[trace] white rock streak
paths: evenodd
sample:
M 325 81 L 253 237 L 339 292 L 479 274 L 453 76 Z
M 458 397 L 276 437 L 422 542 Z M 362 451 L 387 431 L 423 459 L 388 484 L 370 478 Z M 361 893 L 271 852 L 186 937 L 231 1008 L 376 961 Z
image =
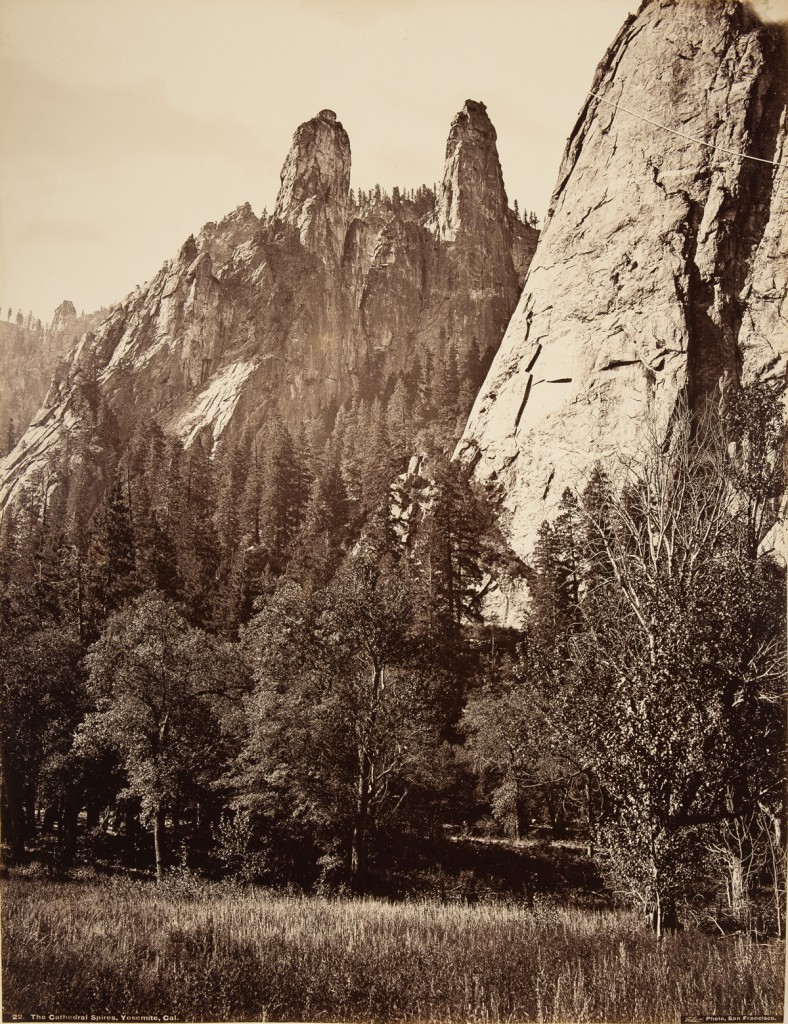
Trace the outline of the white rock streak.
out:
M 21 443 L 14 448 L 4 459 L 0 460 L 0 509 L 4 505 L 14 487 L 21 488 L 35 482 L 37 474 L 46 471 L 58 449 L 58 445 L 75 425 L 75 418 L 72 410 L 62 405 L 58 405 L 39 416 L 28 428 Z
M 219 371 L 197 397 L 191 409 L 179 417 L 173 427 L 187 449 L 192 444 L 198 433 L 206 427 L 210 427 L 215 441 L 219 438 L 234 412 L 245 383 L 257 366 L 256 361 L 242 361 L 231 364 Z

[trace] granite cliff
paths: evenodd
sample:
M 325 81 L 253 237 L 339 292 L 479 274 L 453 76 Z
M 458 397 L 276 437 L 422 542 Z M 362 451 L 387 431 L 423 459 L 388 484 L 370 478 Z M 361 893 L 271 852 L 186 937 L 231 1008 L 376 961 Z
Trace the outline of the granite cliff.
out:
M 212 444 L 228 432 L 257 428 L 274 412 L 293 428 L 310 419 L 329 424 L 339 406 L 355 397 L 387 397 L 402 373 L 430 372 L 450 351 L 460 362 L 470 347 L 493 355 L 516 303 L 539 234 L 509 210 L 497 151 L 495 131 L 482 103 L 468 101 L 451 126 L 443 180 L 436 197 L 431 189 L 354 194 L 350 189 L 350 143 L 334 112 L 325 110 L 298 128 L 283 167 L 274 215 L 257 217 L 248 204 L 193 235 L 147 285 L 130 294 L 95 330 L 84 334 L 73 354 L 66 374 L 55 383 L 24 439 L 3 465 L 0 505 L 42 464 L 69 458 L 68 438 L 80 429 L 79 384 L 91 380 L 112 414 L 117 445 L 121 447 L 139 422 L 152 418 L 190 444 L 200 433 Z
M 495 486 L 501 498 L 502 522 L 514 548 L 523 556 L 531 550 L 540 522 L 554 514 L 565 487 L 582 484 L 596 460 L 635 453 L 645 424 L 655 421 L 664 432 L 682 394 L 697 408 L 725 376 L 733 382 L 784 377 L 788 355 L 788 184 L 785 153 L 788 80 L 786 37 L 781 26 L 762 24 L 746 5 L 735 2 L 704 4 L 671 0 L 648 0 L 625 23 L 600 64 L 568 140 L 546 223 L 520 300 L 458 445 L 457 456 L 475 465 L 476 477 Z

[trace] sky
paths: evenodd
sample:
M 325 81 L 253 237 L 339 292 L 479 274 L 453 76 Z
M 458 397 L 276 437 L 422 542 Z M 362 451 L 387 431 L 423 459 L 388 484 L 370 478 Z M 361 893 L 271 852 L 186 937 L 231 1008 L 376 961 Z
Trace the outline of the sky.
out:
M 257 213 L 274 207 L 280 172 L 296 127 L 326 107 L 335 111 L 351 137 L 353 187 L 410 187 L 440 180 L 450 122 L 467 98 L 484 101 L 498 134 L 498 146 L 509 199 L 542 217 L 547 207 L 565 144 L 603 54 L 637 0 L 302 0 L 0 0 L 0 309 L 31 310 L 46 323 L 63 298 L 87 311 L 119 301 L 137 285 L 149 280 L 190 234 L 248 200 Z M 760 0 L 769 6 L 786 0 Z

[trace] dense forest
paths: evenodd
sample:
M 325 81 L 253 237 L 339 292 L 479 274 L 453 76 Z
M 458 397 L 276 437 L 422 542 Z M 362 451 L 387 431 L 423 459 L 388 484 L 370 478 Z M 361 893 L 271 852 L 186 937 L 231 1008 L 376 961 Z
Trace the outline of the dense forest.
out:
M 44 851 L 54 873 L 80 862 L 147 871 L 189 870 L 279 886 L 400 895 L 422 891 L 452 835 L 571 838 L 586 847 L 611 895 L 644 908 L 660 931 L 688 914 L 782 934 L 784 924 L 785 571 L 763 543 L 775 523 L 782 487 L 780 394 L 764 383 L 727 395 L 701 415 L 677 415 L 668 447 L 646 437 L 638 461 L 595 472 L 579 492 L 565 492 L 559 518 L 544 525 L 528 565 L 514 558 L 495 525 L 495 490 L 481 491 L 448 453 L 485 368 L 475 349 L 459 368 L 450 346 L 438 369 L 429 364 L 294 437 L 273 414 L 261 432 L 223 439 L 213 453 L 200 437 L 187 449 L 150 422 L 122 450 L 95 380 L 83 372 L 79 392 L 86 411 L 68 478 L 53 464 L 2 522 L 3 842 L 11 865 Z M 531 599 L 522 630 L 497 627 L 481 614 L 485 585 L 500 575 L 522 579 Z

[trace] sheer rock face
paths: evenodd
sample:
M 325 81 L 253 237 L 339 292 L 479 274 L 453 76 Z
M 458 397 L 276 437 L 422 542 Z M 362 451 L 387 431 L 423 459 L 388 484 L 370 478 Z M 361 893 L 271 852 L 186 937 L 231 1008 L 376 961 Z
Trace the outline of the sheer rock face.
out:
M 274 217 L 257 218 L 247 203 L 217 223 L 208 223 L 147 285 L 132 292 L 95 330 L 83 336 L 63 377 L 54 385 L 24 440 L 0 467 L 0 509 L 37 467 L 70 451 L 66 439 L 80 429 L 79 380 L 90 373 L 112 411 L 121 447 L 138 423 L 154 419 L 190 444 L 200 433 L 212 444 L 225 434 L 256 427 L 275 410 L 293 430 L 312 418 L 329 419 L 337 406 L 355 396 L 391 389 L 398 373 L 414 372 L 430 353 L 436 365 L 452 344 L 459 360 L 474 339 L 480 351 L 497 347 L 513 310 L 539 232 L 519 222 L 507 206 L 493 128 L 481 104 L 469 102 L 451 127 L 445 182 L 453 182 L 452 202 L 446 203 L 446 185 L 435 203 L 425 190 L 415 197 L 371 195 L 352 203 L 349 188 L 350 152 L 347 134 L 331 111 L 323 111 L 298 129 L 284 166 Z
M 478 478 L 498 484 L 505 528 L 517 552 L 528 555 L 541 521 L 552 516 L 566 486 L 581 486 L 596 461 L 636 453 L 643 429 L 653 417 L 664 431 L 683 390 L 697 407 L 726 374 L 733 380 L 785 373 L 788 348 L 786 309 L 787 193 L 785 171 L 772 165 L 784 159 L 788 78 L 785 37 L 776 26 L 764 27 L 743 5 L 733 2 L 705 4 L 679 0 L 649 0 L 626 22 L 600 64 L 566 148 L 550 210 L 521 298 L 468 422 L 456 455 L 475 463 Z

